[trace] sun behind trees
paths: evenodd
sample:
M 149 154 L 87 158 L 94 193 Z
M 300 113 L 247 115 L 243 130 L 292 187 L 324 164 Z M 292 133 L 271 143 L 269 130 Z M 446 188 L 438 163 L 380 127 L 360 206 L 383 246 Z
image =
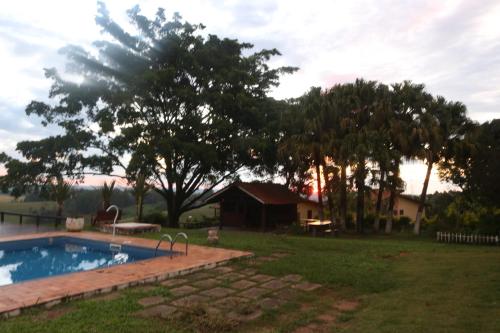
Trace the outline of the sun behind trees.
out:
M 39 186 L 45 186 L 62 177 L 82 182 L 87 175 L 118 175 L 139 186 L 137 199 L 137 215 L 141 217 L 143 192 L 151 188 L 164 198 L 168 209 L 168 226 L 178 227 L 179 217 L 218 185 L 238 177 L 243 168 L 256 174 L 278 176 L 293 190 L 306 194 L 315 176 L 320 204 L 318 215 L 324 217 L 323 203 L 328 204 L 328 215 L 346 229 L 349 194 L 354 187 L 356 195 L 356 227 L 359 233 L 364 231 L 365 202 L 371 188 L 368 183 L 375 184 L 379 193 L 375 206 L 375 232 L 380 230 L 382 192 L 390 190 L 389 206 L 385 232 L 391 234 L 395 197 L 405 188 L 399 172 L 401 164 L 408 160 L 421 160 L 427 165 L 414 232 L 419 234 L 431 169 L 438 164 L 444 171 L 462 150 L 458 149 L 471 124 L 463 104 L 449 101 L 426 92 L 423 85 L 407 81 L 390 85 L 361 79 L 325 89 L 313 88 L 300 98 L 278 101 L 268 96 L 270 89 L 278 85 L 280 75 L 295 72 L 293 67 L 270 68 L 269 60 L 280 53 L 275 49 L 250 53 L 251 44 L 201 33 L 205 26 L 187 23 L 177 14 L 169 21 L 161 8 L 153 19 L 142 16 L 138 5 L 127 12 L 135 31 L 127 32 L 112 20 L 105 6 L 101 2 L 96 20 L 106 36 L 106 40 L 96 41 L 92 50 L 72 45 L 60 50 L 68 58 L 67 71 L 79 78 L 78 82 L 68 80 L 55 69 L 46 69 L 46 75 L 52 82 L 49 96 L 52 102 L 31 101 L 25 113 L 41 116 L 43 125 L 58 125 L 63 133 L 37 141 L 19 142 L 17 149 L 25 160 L 13 159 L 3 154 L 1 159 L 9 173 L 0 179 L 3 189 L 18 195 Z M 449 179 L 459 178 L 454 171 L 446 174 Z

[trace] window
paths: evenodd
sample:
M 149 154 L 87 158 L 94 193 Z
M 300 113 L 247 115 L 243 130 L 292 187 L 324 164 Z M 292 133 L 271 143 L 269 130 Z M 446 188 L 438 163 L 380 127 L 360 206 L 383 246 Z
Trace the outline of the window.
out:
M 313 210 L 308 210 L 307 213 L 307 219 L 312 219 L 313 214 L 312 211 Z
M 393 215 L 398 215 L 398 211 L 396 210 L 394 210 L 393 213 Z
M 401 215 L 404 215 L 404 210 L 402 209 L 400 209 L 399 214 L 399 215 L 403 216 Z

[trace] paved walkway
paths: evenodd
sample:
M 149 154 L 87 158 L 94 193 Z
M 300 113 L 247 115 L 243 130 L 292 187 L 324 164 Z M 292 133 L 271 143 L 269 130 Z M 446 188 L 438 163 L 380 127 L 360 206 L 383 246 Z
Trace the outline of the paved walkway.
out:
M 160 284 L 168 288 L 170 296 L 150 296 L 139 299 L 138 303 L 144 307 L 134 315 L 142 317 L 156 317 L 164 319 L 172 319 L 187 311 L 197 307 L 203 307 L 211 314 L 222 314 L 226 318 L 239 322 L 245 322 L 257 319 L 267 310 L 275 310 L 284 305 L 300 292 L 307 292 L 319 289 L 321 285 L 307 282 L 299 275 L 287 275 L 280 278 L 258 273 L 254 268 L 247 268 L 243 269 L 229 266 L 224 266 L 177 278 L 166 280 Z

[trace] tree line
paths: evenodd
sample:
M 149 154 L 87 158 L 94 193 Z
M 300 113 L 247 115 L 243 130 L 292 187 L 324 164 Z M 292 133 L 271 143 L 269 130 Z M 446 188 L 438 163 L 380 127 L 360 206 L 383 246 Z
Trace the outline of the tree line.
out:
M 248 170 L 257 175 L 270 175 L 284 180 L 286 185 L 298 192 L 304 192 L 315 176 L 321 206 L 325 197 L 330 215 L 345 227 L 348 193 L 353 186 L 356 191 L 356 224 L 359 232 L 363 231 L 365 196 L 371 183 L 378 187 L 375 230 L 379 228 L 382 192 L 389 189 L 391 206 L 404 185 L 400 177 L 400 165 L 406 160 L 422 160 L 427 166 L 414 232 L 419 233 L 430 173 L 437 164 L 444 178 L 461 183 L 461 173 L 474 149 L 464 143 L 477 126 L 467 118 L 465 105 L 428 93 L 423 85 L 407 81 L 390 85 L 361 79 L 325 89 L 315 87 L 299 98 L 279 101 L 269 97 L 270 90 L 279 85 L 280 76 L 295 72 L 298 68 L 287 66 L 272 68 L 269 61 L 280 54 L 276 49 L 253 51 L 253 44 L 205 33 L 203 24 L 189 24 L 176 13 L 169 20 L 161 7 L 152 19 L 142 15 L 138 5 L 127 11 L 133 30 L 127 31 L 114 21 L 103 3 L 99 3 L 96 22 L 106 37 L 95 42 L 90 50 L 72 44 L 60 50 L 67 58 L 66 73 L 61 73 L 55 68 L 45 69 L 45 76 L 52 81 L 48 101 L 32 101 L 26 108 L 26 114 L 39 116 L 43 125 L 57 125 L 61 133 L 43 139 L 19 142 L 16 149 L 24 159 L 16 159 L 1 153 L 0 160 L 8 172 L 0 178 L 1 188 L 17 196 L 52 183 L 54 187 L 62 178 L 78 184 L 90 175 L 110 175 L 124 178 L 139 192 L 151 189 L 164 199 L 168 212 L 168 226 L 178 226 L 180 215 L 191 209 L 217 186 L 238 179 L 242 170 Z M 385 230 L 390 233 L 392 217 L 391 213 Z M 317 213 L 323 217 L 323 208 Z

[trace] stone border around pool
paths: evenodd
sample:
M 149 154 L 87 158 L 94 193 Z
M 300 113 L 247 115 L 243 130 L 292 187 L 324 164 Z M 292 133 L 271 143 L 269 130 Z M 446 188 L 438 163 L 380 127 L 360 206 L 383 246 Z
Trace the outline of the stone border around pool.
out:
M 41 307 L 50 308 L 63 302 L 87 298 L 135 286 L 162 281 L 176 276 L 189 274 L 198 271 L 216 267 L 237 259 L 252 257 L 254 253 L 241 251 L 193 245 L 189 245 L 189 251 L 188 256 L 179 255 L 172 258 L 162 257 L 143 260 L 137 262 L 86 271 L 78 272 L 3 286 L 0 286 L 0 318 L 10 318 L 20 315 L 23 310 L 35 307 Z M 112 237 L 111 235 L 92 232 L 71 233 L 65 232 L 49 232 L 35 234 L 0 237 L 0 242 L 18 240 L 64 236 L 73 237 L 153 248 L 157 245 L 158 240 L 121 236 Z M 184 251 L 184 244 L 176 244 L 173 250 Z M 161 249 L 169 250 L 165 243 Z

